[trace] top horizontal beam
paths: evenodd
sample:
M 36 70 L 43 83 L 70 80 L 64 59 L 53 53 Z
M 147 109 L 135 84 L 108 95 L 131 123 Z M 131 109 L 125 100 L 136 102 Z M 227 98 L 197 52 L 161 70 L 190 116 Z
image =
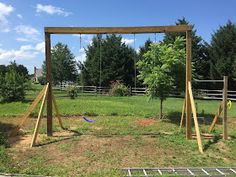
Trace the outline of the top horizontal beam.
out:
M 45 32 L 45 33 L 54 34 L 125 34 L 152 33 L 158 33 L 177 32 L 184 32 L 193 30 L 191 25 L 177 25 L 175 26 L 150 26 L 130 27 L 46 27 L 44 28 Z

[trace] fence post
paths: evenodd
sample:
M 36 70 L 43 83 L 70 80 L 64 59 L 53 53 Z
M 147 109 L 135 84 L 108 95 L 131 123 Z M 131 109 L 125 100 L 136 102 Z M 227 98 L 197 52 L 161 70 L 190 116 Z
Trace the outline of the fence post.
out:
M 228 139 L 227 122 L 227 100 L 228 84 L 228 76 L 224 76 L 224 82 L 223 97 L 223 139 L 226 140 Z

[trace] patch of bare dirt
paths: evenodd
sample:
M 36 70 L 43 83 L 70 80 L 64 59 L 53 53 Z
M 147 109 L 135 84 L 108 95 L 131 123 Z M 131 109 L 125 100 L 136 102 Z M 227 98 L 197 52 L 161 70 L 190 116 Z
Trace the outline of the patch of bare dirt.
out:
M 216 145 L 220 151 L 225 152 L 229 152 L 230 149 L 221 141 L 220 141 L 216 143 Z
M 152 125 L 157 122 L 160 122 L 160 120 L 153 119 L 147 118 L 143 118 L 145 119 L 141 119 L 135 122 L 139 125 Z
M 30 145 L 32 140 L 33 134 L 28 134 L 22 133 L 23 130 L 20 131 L 22 132 L 17 135 L 18 136 L 9 137 L 8 141 L 11 147 L 16 148 L 26 148 L 30 147 Z M 61 139 L 66 138 L 70 138 L 74 136 L 75 134 L 74 132 L 68 131 L 60 131 L 58 132 L 54 132 L 52 137 L 48 138 L 46 134 L 38 134 L 37 139 L 36 145 L 40 145 L 40 143 L 46 144 L 57 140 L 59 138 Z

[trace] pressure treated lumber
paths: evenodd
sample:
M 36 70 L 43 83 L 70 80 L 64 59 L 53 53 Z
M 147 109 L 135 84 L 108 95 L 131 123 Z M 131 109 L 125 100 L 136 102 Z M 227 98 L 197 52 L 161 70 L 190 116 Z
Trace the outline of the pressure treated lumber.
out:
M 45 27 L 44 32 L 50 34 L 131 34 L 136 33 L 134 34 L 143 33 L 159 33 L 178 32 L 184 32 L 193 30 L 191 25 L 177 25 L 175 26 L 149 26 L 129 27 Z
M 52 94 L 53 104 L 55 109 L 56 115 L 57 120 L 58 118 L 58 122 L 61 128 L 64 129 L 65 129 L 63 126 L 62 121 L 60 115 L 60 114 L 56 101 L 54 94 Z
M 203 153 L 203 149 L 201 137 L 199 128 L 199 124 L 198 123 L 196 109 L 195 104 L 192 91 L 191 82 L 188 82 L 188 88 L 191 106 L 193 115 L 195 128 L 197 139 L 199 151 L 201 153 Z
M 224 76 L 224 82 L 223 97 L 223 139 L 226 140 L 228 139 L 228 135 L 227 120 L 227 100 L 228 84 L 228 76 Z
M 181 119 L 180 124 L 180 130 L 182 128 L 183 124 L 184 117 L 186 105 L 186 99 L 185 97 L 182 109 Z
M 209 129 L 209 133 L 211 133 L 211 132 L 214 128 L 217 121 L 223 110 L 223 103 L 222 101 L 217 111 L 216 115 L 215 115 L 211 125 Z
M 47 134 L 48 136 L 52 136 L 52 123 L 53 125 L 52 116 L 52 81 L 51 64 L 51 41 L 50 34 L 45 33 L 45 48 L 46 66 L 46 71 L 47 69 L 46 76 L 46 80 L 48 84 L 49 82 L 48 89 L 47 106 Z
M 192 122 L 191 107 L 189 95 L 189 90 L 188 83 L 190 82 L 191 85 L 191 80 L 192 76 L 191 72 L 192 72 L 191 66 L 192 52 L 192 42 L 191 31 L 187 31 L 186 34 L 186 93 L 185 99 L 186 97 L 186 110 L 186 137 L 187 139 L 191 139 L 192 137 Z
M 40 127 L 41 117 L 42 119 L 45 103 L 45 101 L 47 96 L 49 83 L 47 83 L 43 97 L 39 112 L 35 128 L 33 136 L 30 147 L 33 147 L 36 141 L 38 135 L 39 125 Z

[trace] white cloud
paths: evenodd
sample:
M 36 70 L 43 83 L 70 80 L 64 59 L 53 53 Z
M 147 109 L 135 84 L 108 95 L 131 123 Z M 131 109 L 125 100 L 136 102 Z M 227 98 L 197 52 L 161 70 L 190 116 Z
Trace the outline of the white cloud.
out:
M 63 9 L 64 8 L 56 7 L 51 5 L 47 5 L 37 4 L 36 8 L 36 12 L 38 13 L 42 13 L 43 12 L 51 15 L 58 14 L 56 15 L 61 15 L 66 17 L 72 14 L 71 12 L 68 12 Z
M 17 14 L 17 16 L 19 19 L 23 19 L 23 16 L 21 14 Z
M 24 25 L 18 25 L 15 29 L 17 33 L 21 33 L 27 35 L 38 35 L 39 33 L 40 32 L 36 29 L 30 26 Z
M 35 50 L 40 51 L 42 53 L 46 52 L 45 51 L 45 42 L 39 42 L 41 43 L 37 43 L 35 47 Z
M 129 45 L 133 43 L 134 43 L 134 39 L 130 39 L 122 38 L 121 42 L 127 44 L 125 45 Z
M 8 32 L 10 31 L 9 27 L 9 23 L 7 17 L 8 16 L 14 11 L 14 8 L 10 5 L 5 4 L 1 2 L 0 3 L 0 32 Z
M 75 57 L 76 61 L 79 61 L 83 63 L 86 59 L 86 55 L 84 47 L 83 49 L 82 47 L 79 51 L 79 52 L 78 56 Z
M 19 37 L 15 39 L 18 41 L 21 42 L 29 42 L 30 40 L 26 38 Z
M 7 50 L 0 48 L 0 61 L 3 61 L 8 62 L 14 60 L 24 60 L 35 59 L 38 54 L 40 53 L 44 53 L 44 42 L 39 42 L 41 43 L 37 43 L 35 46 L 29 45 L 23 45 L 18 49 L 17 50 L 15 49 Z
M 20 50 L 23 51 L 32 50 L 33 49 L 32 45 L 24 45 L 20 47 Z
M 29 50 L 23 48 L 25 47 L 21 48 L 18 50 L 11 49 L 13 50 L 8 50 L 0 49 L 0 60 L 4 60 L 3 61 L 5 60 L 10 61 L 14 59 L 14 60 L 17 59 L 31 59 L 35 57 L 37 53 L 38 52 L 32 52 Z
M 81 42 L 83 46 L 84 42 L 86 44 L 91 44 L 92 42 L 93 35 L 87 34 L 81 34 Z M 74 34 L 71 36 L 79 37 L 80 39 L 80 34 Z
M 25 36 L 16 38 L 17 41 L 20 41 L 25 42 L 34 40 L 35 41 L 39 41 L 39 38 L 40 32 L 36 29 L 30 26 L 26 25 L 19 25 L 15 27 L 15 31 L 20 35 L 22 36 L 23 35 Z

